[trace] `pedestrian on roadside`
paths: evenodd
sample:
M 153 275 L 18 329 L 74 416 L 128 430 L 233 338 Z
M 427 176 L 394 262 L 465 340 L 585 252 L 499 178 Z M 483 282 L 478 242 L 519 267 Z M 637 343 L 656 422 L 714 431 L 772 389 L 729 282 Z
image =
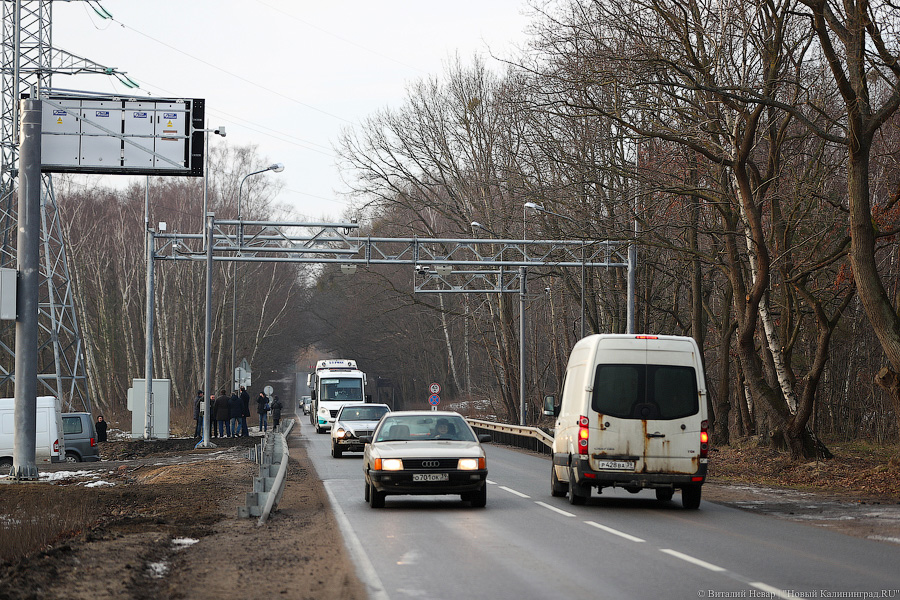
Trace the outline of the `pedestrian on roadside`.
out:
M 95 424 L 96 433 L 98 442 L 107 442 L 107 423 L 104 419 L 102 415 L 99 415 Z
M 230 437 L 237 437 L 240 432 L 240 426 L 242 411 L 242 404 L 237 392 L 238 391 L 234 391 L 229 400 L 229 405 L 231 428 L 231 433 Z
M 229 398 L 223 388 L 216 400 L 216 417 L 219 422 L 219 437 L 230 437 L 231 433 L 230 424 L 230 413 Z
M 195 425 L 194 438 L 202 438 L 203 413 L 203 399 L 204 395 L 201 389 L 198 392 L 194 402 L 194 415 Z
M 209 417 L 211 432 L 211 437 L 216 439 L 217 435 L 217 427 L 216 396 L 213 394 L 211 394 L 209 404 Z
M 240 386 L 240 396 L 242 408 L 241 423 L 241 437 L 248 437 L 249 434 L 247 418 L 251 416 L 250 407 L 250 396 L 245 387 L 246 386 Z
M 261 432 L 267 432 L 268 419 L 269 403 L 267 395 L 261 391 L 257 399 L 257 410 L 259 417 L 259 428 Z
M 273 399 L 271 404 L 271 408 L 273 420 L 273 431 L 278 431 L 283 406 L 278 396 L 274 394 Z

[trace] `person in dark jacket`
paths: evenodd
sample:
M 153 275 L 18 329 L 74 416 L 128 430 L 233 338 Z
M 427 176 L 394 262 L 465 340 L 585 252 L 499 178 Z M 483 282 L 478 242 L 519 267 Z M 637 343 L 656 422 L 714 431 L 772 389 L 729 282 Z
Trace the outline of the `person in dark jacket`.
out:
M 269 402 L 267 397 L 264 392 L 261 391 L 257 399 L 257 410 L 259 417 L 259 427 L 261 432 L 267 431 L 268 420 Z
M 219 430 L 219 437 L 230 437 L 230 412 L 229 399 L 223 388 L 216 400 L 216 418 L 219 422 L 218 426 Z
M 240 424 L 242 413 L 242 404 L 236 390 L 232 394 L 229 400 L 231 431 L 230 437 L 237 437 L 240 431 Z
M 203 413 L 202 414 L 203 395 L 202 389 L 197 394 L 194 404 L 194 410 L 195 430 L 194 437 L 198 438 L 202 437 Z
M 210 431 L 210 436 L 214 438 L 217 437 L 217 432 L 216 405 L 216 399 L 215 395 L 211 394 L 209 401 L 209 420 L 211 432 Z
M 275 395 L 272 402 L 270 406 L 272 412 L 273 424 L 273 430 L 278 431 L 283 406 L 278 396 Z
M 107 423 L 104 419 L 102 415 L 99 415 L 95 424 L 96 433 L 98 442 L 107 442 Z
M 245 437 L 249 437 L 249 432 L 247 418 L 251 416 L 250 409 L 250 396 L 245 387 L 241 385 L 240 390 L 241 390 L 240 397 L 242 405 L 241 426 L 241 436 Z

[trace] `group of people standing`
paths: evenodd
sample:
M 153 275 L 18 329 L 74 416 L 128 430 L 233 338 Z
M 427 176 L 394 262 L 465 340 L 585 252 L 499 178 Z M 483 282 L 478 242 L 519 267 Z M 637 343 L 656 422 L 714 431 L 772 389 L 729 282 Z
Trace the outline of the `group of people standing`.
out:
M 249 437 L 247 418 L 251 416 L 250 407 L 250 396 L 245 387 L 241 385 L 239 391 L 234 391 L 230 397 L 226 395 L 225 389 L 221 390 L 218 396 L 210 395 L 209 407 L 210 415 L 210 436 L 214 438 L 219 437 Z M 272 411 L 273 429 L 277 429 L 281 418 L 281 411 L 283 406 L 277 395 L 272 397 L 271 401 L 264 392 L 260 392 L 257 402 L 257 411 L 259 418 L 259 430 L 265 433 L 268 429 L 268 413 Z M 202 438 L 203 416 L 202 412 L 204 395 L 201 389 L 196 396 L 194 407 L 194 418 L 196 423 L 194 437 Z

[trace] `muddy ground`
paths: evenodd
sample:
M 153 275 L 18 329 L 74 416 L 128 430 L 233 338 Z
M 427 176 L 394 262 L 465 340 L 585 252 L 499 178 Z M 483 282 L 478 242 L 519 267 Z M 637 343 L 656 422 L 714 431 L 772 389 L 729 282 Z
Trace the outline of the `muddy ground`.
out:
M 277 509 L 263 526 L 258 527 L 256 518 L 240 519 L 237 515 L 257 469 L 248 459 L 248 448 L 262 438 L 218 439 L 216 449 L 194 449 L 195 440 L 118 441 L 105 444 L 101 451 L 104 461 L 85 474 L 52 482 L 0 484 L 0 523 L 41 504 L 85 507 L 85 524 L 46 542 L 26 556 L 0 563 L 0 600 L 48 598 L 97 599 L 179 599 L 264 598 L 365 599 L 366 589 L 357 579 L 328 504 L 326 494 L 307 457 L 297 428 L 289 437 L 290 456 L 285 493 Z M 711 480 L 704 488 L 704 499 L 893 544 L 900 544 L 900 497 L 896 490 L 896 464 L 865 463 L 872 473 L 861 473 L 866 485 L 854 485 L 839 463 L 794 465 L 764 451 L 732 450 L 714 455 Z M 862 462 L 851 457 L 847 462 L 858 477 Z M 60 466 L 57 471 L 78 471 L 89 465 Z M 794 485 L 785 487 L 770 483 L 780 477 Z
M 30 556 L 0 565 L 0 599 L 160 599 L 285 598 L 362 600 L 367 594 L 357 579 L 333 517 L 322 485 L 312 470 L 301 444 L 292 434 L 289 439 L 290 457 L 284 494 L 277 509 L 263 526 L 257 526 L 257 518 L 238 519 L 238 507 L 243 505 L 258 467 L 247 459 L 249 446 L 262 438 L 218 439 L 216 449 L 194 450 L 195 440 L 173 440 L 150 442 L 113 442 L 105 445 L 100 456 L 110 461 L 98 477 L 87 476 L 55 483 L 11 484 L 0 486 L 0 515 L 8 514 L 11 507 L 32 501 L 36 495 L 56 494 L 67 504 L 85 500 L 99 507 L 97 518 L 86 528 Z M 88 481 L 97 487 L 84 487 Z

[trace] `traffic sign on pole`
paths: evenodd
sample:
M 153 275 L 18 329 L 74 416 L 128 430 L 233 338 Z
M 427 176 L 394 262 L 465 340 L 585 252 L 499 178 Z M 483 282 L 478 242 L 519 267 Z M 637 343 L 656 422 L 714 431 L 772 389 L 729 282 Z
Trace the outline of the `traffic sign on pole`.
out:
M 440 393 L 441 389 L 441 388 L 440 384 L 436 383 L 431 383 L 429 387 L 430 392 L 435 395 Z

